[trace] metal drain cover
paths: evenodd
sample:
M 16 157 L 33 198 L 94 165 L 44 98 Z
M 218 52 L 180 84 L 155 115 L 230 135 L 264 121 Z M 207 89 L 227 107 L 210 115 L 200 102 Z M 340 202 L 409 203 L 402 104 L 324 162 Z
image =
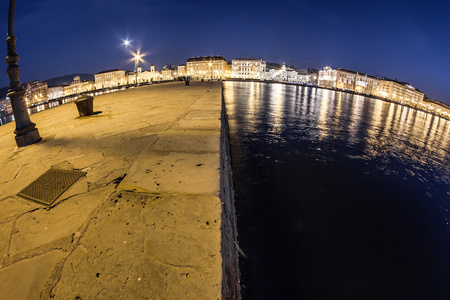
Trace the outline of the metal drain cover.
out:
M 86 172 L 64 170 L 54 169 L 50 169 L 21 191 L 18 195 L 38 202 L 47 205 L 51 205 L 57 198 L 80 178 L 86 175 Z

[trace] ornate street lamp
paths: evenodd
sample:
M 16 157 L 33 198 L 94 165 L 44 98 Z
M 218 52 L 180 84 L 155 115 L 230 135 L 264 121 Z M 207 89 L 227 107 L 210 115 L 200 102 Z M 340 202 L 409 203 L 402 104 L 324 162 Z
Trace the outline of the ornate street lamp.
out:
M 8 36 L 6 40 L 7 46 L 7 52 L 6 61 L 8 65 L 7 71 L 10 81 L 9 89 L 6 95 L 10 98 L 16 125 L 16 128 L 14 132 L 16 135 L 15 139 L 18 147 L 29 145 L 37 142 L 41 140 L 41 138 L 35 124 L 30 120 L 26 103 L 24 96 L 25 90 L 21 83 L 19 78 L 20 68 L 17 64 L 19 57 L 16 51 L 16 38 L 14 35 L 15 0 L 10 0 L 9 3 L 8 26 Z

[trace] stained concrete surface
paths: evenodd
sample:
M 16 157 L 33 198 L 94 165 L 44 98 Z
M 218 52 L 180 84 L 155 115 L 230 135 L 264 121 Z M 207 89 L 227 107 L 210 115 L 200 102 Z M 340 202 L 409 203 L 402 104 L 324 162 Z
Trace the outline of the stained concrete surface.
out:
M 95 97 L 94 110 L 103 112 L 90 117 L 79 118 L 74 103 L 66 104 L 31 116 L 32 121 L 36 123 L 43 140 L 31 146 L 16 148 L 14 140 L 14 122 L 0 127 L 0 163 L 2 167 L 0 174 L 0 299 L 92 299 L 96 298 L 117 299 L 220 299 L 222 286 L 221 223 L 222 204 L 219 198 L 220 120 L 221 86 L 219 82 L 192 82 L 189 86 L 179 83 L 141 87 Z M 86 171 L 87 175 L 62 195 L 52 206 L 48 207 L 23 199 L 16 194 L 51 167 Z

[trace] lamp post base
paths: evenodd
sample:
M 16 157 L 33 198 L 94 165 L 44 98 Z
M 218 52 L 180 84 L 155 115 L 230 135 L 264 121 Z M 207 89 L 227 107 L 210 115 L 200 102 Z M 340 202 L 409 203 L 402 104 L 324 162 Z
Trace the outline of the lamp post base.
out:
M 41 139 L 39 132 L 37 128 L 34 128 L 34 129 L 25 133 L 21 134 L 17 134 L 15 138 L 17 146 L 20 147 L 21 147 L 33 144 L 39 142 Z

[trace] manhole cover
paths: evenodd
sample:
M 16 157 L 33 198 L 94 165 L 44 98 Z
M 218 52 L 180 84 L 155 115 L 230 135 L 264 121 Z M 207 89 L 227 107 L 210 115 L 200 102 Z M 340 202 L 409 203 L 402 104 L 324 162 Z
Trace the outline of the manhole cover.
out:
M 57 198 L 80 178 L 87 174 L 85 172 L 64 170 L 54 169 L 50 169 L 21 191 L 18 195 L 44 204 L 49 205 L 53 203 Z

